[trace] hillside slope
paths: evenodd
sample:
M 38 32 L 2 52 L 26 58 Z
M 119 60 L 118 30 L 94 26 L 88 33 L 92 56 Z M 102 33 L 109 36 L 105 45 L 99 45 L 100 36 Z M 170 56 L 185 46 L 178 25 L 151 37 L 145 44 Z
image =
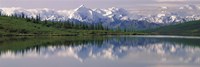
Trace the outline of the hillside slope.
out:
M 200 35 L 200 20 L 196 21 L 192 21 L 184 23 L 177 24 L 175 25 L 171 25 L 158 28 L 149 30 L 146 32 L 148 32 L 152 34 L 156 34 L 169 35 Z
M 101 28 L 100 26 L 96 26 L 91 28 L 90 27 L 94 25 L 85 26 L 80 24 L 79 24 L 71 26 L 67 23 L 55 22 L 42 21 L 38 21 L 31 19 L 19 18 L 15 17 L 1 16 L 0 17 L 0 36 L 15 36 L 15 35 L 19 36 L 30 35 L 28 36 L 39 35 L 52 35 L 56 36 L 60 35 L 65 36 L 72 36 L 89 35 L 120 35 L 133 34 L 137 34 L 135 33 L 130 32 L 114 31 L 102 29 L 99 28 Z
M 36 35 L 47 34 L 68 34 L 70 33 L 64 32 L 55 28 L 44 26 L 40 24 L 32 23 L 31 21 L 29 22 L 24 19 L 20 18 L 10 17 L 4 16 L 0 16 L 0 35 L 34 35 L 38 34 Z

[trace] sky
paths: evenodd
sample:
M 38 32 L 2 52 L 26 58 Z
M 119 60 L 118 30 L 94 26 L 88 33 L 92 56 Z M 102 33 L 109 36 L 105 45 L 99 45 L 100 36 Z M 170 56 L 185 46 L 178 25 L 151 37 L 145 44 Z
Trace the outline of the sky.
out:
M 80 5 L 84 5 L 90 8 L 102 8 L 117 7 L 131 9 L 145 8 L 150 7 L 155 7 L 166 6 L 171 7 L 180 6 L 188 4 L 200 5 L 200 0 L 0 0 L 0 7 L 19 7 L 32 9 L 33 8 L 43 8 L 60 9 L 73 9 L 79 7 Z

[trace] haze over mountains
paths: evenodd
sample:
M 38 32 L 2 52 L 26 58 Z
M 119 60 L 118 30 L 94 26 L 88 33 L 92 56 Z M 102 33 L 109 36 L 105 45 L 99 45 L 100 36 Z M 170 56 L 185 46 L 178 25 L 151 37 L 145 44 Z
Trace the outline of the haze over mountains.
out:
M 153 28 L 158 26 L 171 24 L 175 24 L 179 22 L 184 22 L 188 21 L 199 20 L 200 18 L 200 13 L 198 13 L 200 10 L 200 9 L 198 6 L 192 5 L 186 5 L 181 7 L 175 8 L 162 7 L 156 10 L 155 11 L 154 13 L 150 13 L 147 11 L 148 14 L 144 14 L 144 12 L 132 12 L 122 8 L 110 7 L 112 8 L 102 9 L 90 9 L 83 5 L 81 5 L 81 6 L 75 9 L 69 10 L 56 10 L 44 8 L 45 9 L 32 9 L 14 8 L 0 8 L 1 13 L 10 16 L 15 14 L 20 15 L 23 13 L 24 14 L 28 17 L 31 18 L 33 17 L 34 18 L 39 15 L 41 19 L 41 20 L 58 21 L 67 21 L 76 22 L 95 23 L 101 23 L 105 26 L 108 26 L 112 28 L 116 28 L 120 27 L 122 28 L 139 29 L 137 30 L 144 29 Z

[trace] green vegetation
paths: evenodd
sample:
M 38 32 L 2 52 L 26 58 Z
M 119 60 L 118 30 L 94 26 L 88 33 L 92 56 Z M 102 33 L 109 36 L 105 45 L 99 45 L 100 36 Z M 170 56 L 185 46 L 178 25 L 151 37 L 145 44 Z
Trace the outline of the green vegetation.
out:
M 72 22 L 67 22 L 69 21 L 63 22 L 55 22 L 45 21 L 40 21 L 40 17 L 38 15 L 35 19 L 33 18 L 27 18 L 23 13 L 20 15 L 15 15 L 15 14 L 11 16 L 7 16 L 3 15 L 0 16 L 0 36 L 32 36 L 39 35 L 58 36 L 74 36 L 91 35 L 125 35 L 136 34 L 138 33 L 129 32 L 125 32 L 118 30 L 110 30 L 106 27 L 103 27 L 101 23 L 95 24 L 87 24 L 79 22 L 76 23 Z
M 43 20 L 45 21 L 40 21 L 40 15 L 36 16 L 36 18 L 27 18 L 23 13 L 20 15 L 14 14 L 11 16 L 2 15 L 0 11 L 0 36 L 40 36 L 81 36 L 100 35 L 144 35 L 145 33 L 149 34 L 160 35 L 191 35 L 200 36 L 200 20 L 198 21 L 193 21 L 171 25 L 166 26 L 148 30 L 145 30 L 143 34 L 139 31 L 132 32 L 127 30 L 128 29 L 119 29 L 121 28 L 113 29 L 109 29 L 109 27 L 106 27 L 102 26 L 102 23 L 91 24 L 80 22 L 59 21 L 51 21 Z
M 159 34 L 164 35 L 185 35 L 196 36 L 200 36 L 200 20 L 196 21 L 192 21 L 183 23 L 178 23 L 180 24 L 166 26 L 153 29 L 147 30 L 144 31 L 147 32 L 151 34 L 156 34 L 161 35 Z
M 39 24 L 37 24 L 30 22 L 25 21 L 25 19 L 18 19 L 13 17 L 1 16 L 0 19 L 0 35 L 28 35 L 39 34 L 37 35 L 42 34 L 56 34 L 61 33 L 61 34 L 65 33 L 60 30 L 55 29 L 57 28 L 50 27 L 46 27 Z M 67 32 L 66 34 L 68 34 Z

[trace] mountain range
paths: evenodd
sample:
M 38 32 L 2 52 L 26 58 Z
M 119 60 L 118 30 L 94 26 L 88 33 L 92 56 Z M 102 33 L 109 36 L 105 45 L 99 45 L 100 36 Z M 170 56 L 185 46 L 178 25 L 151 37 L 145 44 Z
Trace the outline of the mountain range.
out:
M 128 10 L 122 8 L 118 8 L 114 7 L 105 9 L 90 9 L 83 5 L 81 5 L 81 6 L 75 9 L 69 10 L 58 10 L 43 8 L 45 9 L 32 9 L 14 8 L 16 7 L 10 8 L 0 8 L 0 12 L 5 15 L 11 16 L 12 15 L 21 15 L 22 13 L 26 15 L 29 18 L 36 18 L 36 16 L 40 16 L 40 17 L 42 21 L 46 20 L 51 21 L 62 21 L 81 22 L 88 23 L 90 24 L 101 23 L 105 26 L 107 26 L 111 28 L 123 28 L 135 30 L 141 30 L 145 29 L 154 28 L 160 26 L 172 24 L 189 21 L 198 20 L 200 19 L 200 13 L 198 13 L 200 10 L 200 9 L 198 6 L 194 5 L 187 5 L 180 7 L 176 8 L 162 7 L 156 10 L 156 13 L 152 13 L 144 15 L 143 15 L 139 13 L 134 13 Z

